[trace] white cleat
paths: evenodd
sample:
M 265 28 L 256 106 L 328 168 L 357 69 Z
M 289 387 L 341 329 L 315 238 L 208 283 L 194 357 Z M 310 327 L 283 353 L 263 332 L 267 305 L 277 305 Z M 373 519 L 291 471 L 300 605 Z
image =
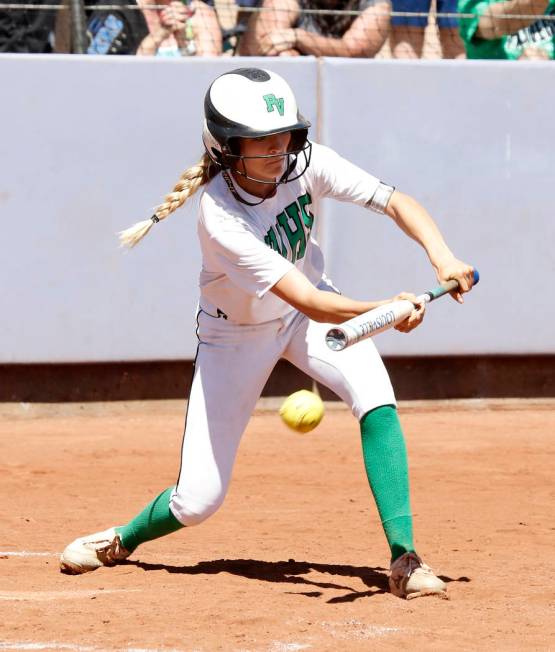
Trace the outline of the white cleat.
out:
M 65 573 L 74 574 L 82 574 L 96 569 L 103 566 L 112 566 L 127 558 L 131 553 L 123 547 L 121 540 L 114 527 L 107 530 L 77 539 L 67 546 L 60 557 L 60 570 Z
M 407 552 L 397 559 L 391 565 L 389 583 L 390 591 L 395 595 L 402 598 L 411 599 L 418 597 L 433 595 L 444 599 L 448 599 L 446 591 L 447 588 L 445 583 L 435 575 L 431 568 L 424 563 L 416 553 L 412 552 Z

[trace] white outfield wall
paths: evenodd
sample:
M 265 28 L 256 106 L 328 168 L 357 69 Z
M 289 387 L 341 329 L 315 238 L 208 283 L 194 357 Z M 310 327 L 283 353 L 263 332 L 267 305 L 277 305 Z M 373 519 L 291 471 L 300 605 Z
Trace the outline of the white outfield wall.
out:
M 85 57 L 1 55 L 0 82 L 5 94 L 0 107 L 0 257 L 0 363 L 17 363 L 184 359 L 193 357 L 196 346 L 194 319 L 200 261 L 194 222 L 195 202 L 156 227 L 144 244 L 127 254 L 118 249 L 115 232 L 149 216 L 181 172 L 201 154 L 202 99 L 209 81 L 225 70 L 245 65 L 266 66 L 284 75 L 294 88 L 303 111 L 319 129 L 321 140 L 380 178 L 417 197 L 437 219 L 455 253 L 479 266 L 483 281 L 462 308 L 446 298 L 431 306 L 424 327 L 407 336 L 396 333 L 380 335 L 376 340 L 382 353 L 391 355 L 485 353 L 555 353 L 555 311 L 549 287 L 555 271 L 554 232 L 549 176 L 554 128 L 550 114 L 555 92 L 550 63 L 400 62 L 328 59 L 235 59 L 167 61 L 126 57 Z M 423 252 L 388 219 L 354 207 L 325 201 L 319 208 L 320 230 L 330 275 L 346 294 L 362 298 L 390 296 L 403 289 L 421 291 L 435 282 Z

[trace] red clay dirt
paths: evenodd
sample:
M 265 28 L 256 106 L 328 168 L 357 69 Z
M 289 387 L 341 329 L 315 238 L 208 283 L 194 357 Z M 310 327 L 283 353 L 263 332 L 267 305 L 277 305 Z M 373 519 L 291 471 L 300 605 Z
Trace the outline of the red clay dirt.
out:
M 142 546 L 124 565 L 75 577 L 59 573 L 57 555 L 73 538 L 124 522 L 175 480 L 178 472 L 184 402 L 118 403 L 45 406 L 0 404 L 0 649 L 83 650 L 152 650 L 266 652 L 358 650 L 542 650 L 555 649 L 555 565 L 552 558 L 555 539 L 555 401 L 404 403 L 400 410 L 409 448 L 417 550 L 448 583 L 449 602 L 430 597 L 405 602 L 386 592 L 387 547 L 364 474 L 357 423 L 347 410 L 329 409 L 321 425 L 309 435 L 296 435 L 281 424 L 276 410 L 255 414 L 244 436 L 228 498 L 220 511 L 205 523 Z

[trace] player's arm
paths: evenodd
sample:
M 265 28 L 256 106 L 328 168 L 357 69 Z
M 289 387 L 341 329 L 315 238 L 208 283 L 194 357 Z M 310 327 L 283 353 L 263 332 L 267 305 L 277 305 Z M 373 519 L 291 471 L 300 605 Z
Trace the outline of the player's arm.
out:
M 512 34 L 523 28 L 527 27 L 534 21 L 529 18 L 522 18 L 517 16 L 524 15 L 532 15 L 539 16 L 545 14 L 550 0 L 508 0 L 503 2 L 494 2 L 490 4 L 480 16 L 475 36 L 482 39 L 496 39 L 508 34 Z
M 415 301 L 417 297 L 406 292 L 394 298 L 381 301 L 357 301 L 336 293 L 317 289 L 298 269 L 293 268 L 270 289 L 275 295 L 315 321 L 334 324 L 341 323 L 354 317 L 398 298 L 405 298 L 411 301 Z M 410 331 L 422 321 L 426 305 L 420 304 L 413 312 L 409 318 L 402 323 L 398 329 L 404 332 Z
M 473 282 L 473 267 L 457 259 L 448 247 L 439 229 L 430 215 L 416 200 L 405 194 L 395 190 L 391 196 L 385 211 L 407 235 L 419 243 L 425 250 L 440 282 L 454 279 L 459 282 L 460 290 L 453 293 L 454 298 L 462 304 L 462 293 L 467 292 L 471 289 Z

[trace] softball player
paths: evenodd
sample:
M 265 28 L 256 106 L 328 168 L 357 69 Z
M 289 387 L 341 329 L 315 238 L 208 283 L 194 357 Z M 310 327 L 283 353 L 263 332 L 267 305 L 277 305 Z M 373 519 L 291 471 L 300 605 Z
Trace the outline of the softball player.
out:
M 61 570 L 71 573 L 82 573 L 123 561 L 143 542 L 201 523 L 216 511 L 224 500 L 241 436 L 270 373 L 280 358 L 285 358 L 319 382 L 333 389 L 350 407 L 360 423 L 364 463 L 391 553 L 390 590 L 400 597 L 445 593 L 445 585 L 414 551 L 406 450 L 388 375 L 371 338 L 338 354 L 329 350 L 324 341 L 330 323 L 339 323 L 389 301 L 355 301 L 338 293 L 324 273 L 323 255 L 311 233 L 315 221 L 314 204 L 324 196 L 356 203 L 375 212 L 388 214 L 406 233 L 424 247 L 440 281 L 456 278 L 463 292 L 471 289 L 473 268 L 454 258 L 430 216 L 417 202 L 351 164 L 330 149 L 307 140 L 309 124 L 299 113 L 292 90 L 277 73 L 248 67 L 223 74 L 214 81 L 206 94 L 203 139 L 206 151 L 199 163 L 187 170 L 152 218 L 121 233 L 122 241 L 132 247 L 158 222 L 177 209 L 202 185 L 198 231 L 202 255 L 195 369 L 188 405 L 180 471 L 176 485 L 164 491 L 126 525 L 74 540 L 61 555 Z M 401 295 L 415 302 L 413 314 L 397 328 L 406 333 L 421 323 L 425 311 L 412 294 Z

